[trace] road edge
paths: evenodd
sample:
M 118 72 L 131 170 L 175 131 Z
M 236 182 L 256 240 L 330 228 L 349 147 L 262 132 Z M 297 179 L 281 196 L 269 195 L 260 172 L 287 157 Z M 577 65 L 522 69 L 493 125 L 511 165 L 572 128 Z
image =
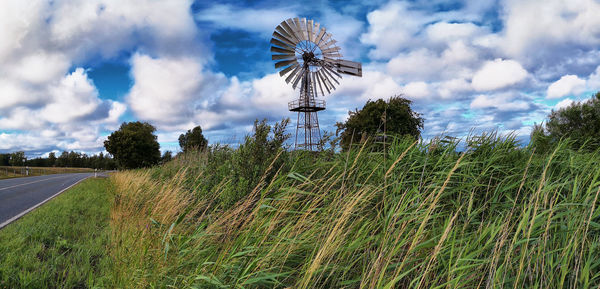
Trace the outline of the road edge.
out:
M 39 203 L 18 214 L 15 216 L 0 224 L 0 230 L 11 223 L 17 220 L 28 213 L 40 206 L 44 204 L 65 191 L 85 180 L 91 177 L 91 175 L 90 175 L 78 181 L 62 190 Z

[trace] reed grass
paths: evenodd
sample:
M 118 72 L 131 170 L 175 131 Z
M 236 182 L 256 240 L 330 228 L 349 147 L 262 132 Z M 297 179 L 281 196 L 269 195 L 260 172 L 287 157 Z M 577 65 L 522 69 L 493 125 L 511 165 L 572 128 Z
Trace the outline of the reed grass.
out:
M 270 158 L 259 180 L 245 180 L 242 187 L 232 168 L 232 162 L 244 162 L 233 152 L 190 153 L 158 168 L 115 173 L 111 178 L 117 192 L 111 213 L 111 252 L 119 287 L 128 288 L 156 287 L 199 288 L 597 288 L 600 284 L 600 211 L 597 206 L 600 189 L 600 153 L 572 151 L 567 142 L 560 143 L 550 153 L 537 153 L 533 147 L 520 147 L 512 136 L 487 135 L 468 137 L 463 143 L 464 151 L 456 151 L 462 145 L 458 140 L 438 139 L 426 144 L 407 139 L 395 139 L 382 154 L 379 145 L 359 144 L 348 152 L 313 154 L 284 152 Z

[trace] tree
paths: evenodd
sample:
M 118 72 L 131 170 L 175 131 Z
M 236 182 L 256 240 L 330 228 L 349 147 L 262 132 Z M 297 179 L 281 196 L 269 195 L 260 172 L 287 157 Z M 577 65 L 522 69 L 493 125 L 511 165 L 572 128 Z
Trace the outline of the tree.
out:
M 105 148 L 114 158 L 121 167 L 126 168 L 133 168 L 148 167 L 157 164 L 160 160 L 161 156 L 159 151 L 160 146 L 157 140 L 157 136 L 153 134 L 156 130 L 155 127 L 145 122 L 135 122 L 123 123 L 118 130 L 112 133 L 104 143 Z
M 161 159 L 160 163 L 163 164 L 168 162 L 172 160 L 172 152 L 170 151 L 165 151 L 161 158 Z
M 179 137 L 179 144 L 181 148 L 184 153 L 192 149 L 197 150 L 204 150 L 206 147 L 208 142 L 206 138 L 203 136 L 201 127 L 196 125 L 192 130 L 188 130 L 185 134 L 181 134 Z
M 25 153 L 22 151 L 16 151 L 18 152 L 14 152 L 11 154 L 9 162 L 11 166 L 22 166 L 24 165 L 26 160 Z
M 10 165 L 10 154 L 6 153 L 8 154 L 0 154 L 0 166 L 6 166 Z
M 55 166 L 57 158 L 56 159 L 56 155 L 55 152 L 50 152 L 48 158 L 48 166 L 52 167 Z
M 556 110 L 552 110 L 544 127 L 541 125 L 536 125 L 531 134 L 531 138 L 532 144 L 542 150 L 547 149 L 552 145 L 565 138 L 571 138 L 573 149 L 597 150 L 600 146 L 600 91 L 595 96 L 588 100 L 583 102 L 575 102 L 567 107 Z
M 373 101 L 369 100 L 361 110 L 350 111 L 348 120 L 343 123 L 338 122 L 336 125 L 338 129 L 337 134 L 341 132 L 340 139 L 340 143 L 343 149 L 348 149 L 351 143 L 357 143 L 365 139 L 378 133 L 384 133 L 387 135 L 409 135 L 417 139 L 420 135 L 420 131 L 423 127 L 424 120 L 419 113 L 412 110 L 410 106 L 412 102 L 399 96 L 393 96 L 387 101 L 380 99 Z

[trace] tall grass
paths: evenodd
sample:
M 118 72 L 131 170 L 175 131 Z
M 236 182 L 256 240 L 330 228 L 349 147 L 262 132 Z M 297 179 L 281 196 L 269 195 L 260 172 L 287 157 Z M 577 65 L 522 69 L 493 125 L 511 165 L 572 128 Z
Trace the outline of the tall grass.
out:
M 230 186 L 241 182 L 230 164 L 243 161 L 232 151 L 188 154 L 159 168 L 148 170 L 120 172 L 111 177 L 117 192 L 111 215 L 112 239 L 111 250 L 119 287 L 261 288 L 596 288 L 600 283 L 600 214 L 598 198 L 600 191 L 600 154 L 572 151 L 565 141 L 548 153 L 540 154 L 530 147 L 520 148 L 514 138 L 489 134 L 465 139 L 465 151 L 457 152 L 458 140 L 437 140 L 427 144 L 416 143 L 409 139 L 397 139 L 384 150 L 363 144 L 345 153 L 303 154 L 280 153 L 268 159 L 259 179 L 245 181 L 246 186 Z

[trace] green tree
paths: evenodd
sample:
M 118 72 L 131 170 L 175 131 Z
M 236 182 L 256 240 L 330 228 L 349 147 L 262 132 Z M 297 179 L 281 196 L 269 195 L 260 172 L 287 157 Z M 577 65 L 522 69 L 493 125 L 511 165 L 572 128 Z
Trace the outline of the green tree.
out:
M 600 146 L 600 92 L 589 100 L 581 102 L 575 102 L 567 107 L 556 110 L 552 110 L 544 126 L 540 125 L 535 125 L 531 135 L 531 142 L 537 148 L 541 150 L 547 150 L 551 145 L 556 144 L 560 139 L 571 138 L 573 149 L 597 150 Z
M 48 166 L 52 167 L 55 166 L 57 158 L 55 152 L 50 152 L 48 158 Z
M 181 134 L 178 139 L 179 140 L 179 144 L 181 148 L 184 153 L 191 149 L 198 150 L 204 150 L 206 147 L 208 142 L 206 138 L 203 136 L 201 127 L 196 125 L 192 130 L 188 130 L 185 134 Z
M 161 156 L 159 151 L 160 146 L 157 140 L 157 136 L 153 134 L 156 130 L 155 127 L 145 122 L 135 122 L 123 123 L 118 130 L 112 133 L 104 143 L 105 148 L 114 158 L 121 167 L 126 168 L 133 168 L 148 167 L 157 164 L 160 160 Z
M 348 120 L 343 123 L 337 122 L 337 135 L 341 132 L 340 139 L 340 144 L 344 150 L 348 149 L 351 143 L 357 143 L 379 133 L 385 133 L 385 135 L 409 135 L 415 138 L 420 137 L 420 131 L 423 127 L 424 120 L 419 113 L 412 110 L 410 106 L 412 102 L 399 96 L 394 96 L 386 101 L 382 99 L 374 101 L 369 100 L 361 110 L 350 111 Z
M 8 154 L 0 154 L 0 166 L 6 166 L 10 165 L 10 154 L 6 153 Z
M 170 151 L 165 151 L 161 158 L 160 164 L 161 163 L 163 164 L 168 162 L 172 160 L 172 152 Z
M 24 165 L 26 160 L 25 153 L 22 151 L 16 151 L 18 152 L 14 152 L 11 154 L 9 162 L 11 166 L 22 166 Z

